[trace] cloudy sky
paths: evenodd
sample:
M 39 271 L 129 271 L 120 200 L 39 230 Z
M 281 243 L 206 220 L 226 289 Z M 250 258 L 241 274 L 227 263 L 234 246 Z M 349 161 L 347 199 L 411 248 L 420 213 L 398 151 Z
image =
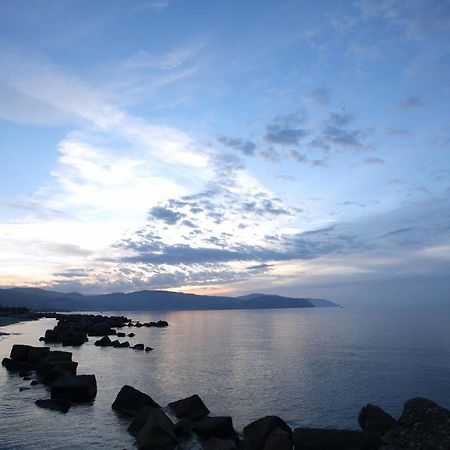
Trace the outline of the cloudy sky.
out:
M 332 299 L 375 297 L 448 296 L 450 261 L 450 1 L 431 0 L 277 1 L 123 0 L 0 0 L 0 285 L 38 285 L 66 291 L 94 292 L 127 291 L 152 288 L 235 295 L 258 291 L 294 295 L 327 296 Z

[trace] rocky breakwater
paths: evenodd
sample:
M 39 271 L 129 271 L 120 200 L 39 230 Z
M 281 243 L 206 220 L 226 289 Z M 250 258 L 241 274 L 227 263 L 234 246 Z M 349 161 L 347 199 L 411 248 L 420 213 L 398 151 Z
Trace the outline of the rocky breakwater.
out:
M 109 336 L 118 334 L 115 328 L 123 328 L 131 323 L 131 319 L 121 316 L 112 316 L 73 314 L 56 314 L 50 316 L 55 318 L 59 321 L 54 328 L 46 330 L 45 335 L 40 340 L 46 343 L 60 343 L 63 345 L 79 346 L 88 341 L 88 336 Z M 49 315 L 44 316 L 49 317 Z
M 8 371 L 17 372 L 26 382 L 31 380 L 30 387 L 41 383 L 50 387 L 50 399 L 36 399 L 36 406 L 67 412 L 73 403 L 92 401 L 96 397 L 97 389 L 95 375 L 76 375 L 78 363 L 72 360 L 72 353 L 64 351 L 51 351 L 49 347 L 38 347 L 16 344 L 11 349 L 10 357 L 3 359 L 2 364 Z
M 130 386 L 123 386 L 111 407 L 119 413 L 130 420 L 128 431 L 136 439 L 135 444 L 139 449 L 146 450 L 158 449 L 163 450 L 191 448 L 194 442 L 205 450 L 405 450 L 450 450 L 450 411 L 427 399 L 418 398 L 409 400 L 405 403 L 403 412 L 398 421 L 378 407 L 370 404 L 365 406 L 360 412 L 358 420 L 362 431 L 350 430 L 297 427 L 293 431 L 284 420 L 277 416 L 266 416 L 252 422 L 239 434 L 234 430 L 232 418 L 228 416 L 211 416 L 208 408 L 199 396 L 195 395 L 169 403 L 166 407 L 162 407 L 148 395 Z

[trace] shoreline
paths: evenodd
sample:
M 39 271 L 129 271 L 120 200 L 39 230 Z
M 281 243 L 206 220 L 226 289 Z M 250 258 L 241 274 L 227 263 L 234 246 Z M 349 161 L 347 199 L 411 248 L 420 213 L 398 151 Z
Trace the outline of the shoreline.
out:
M 2 335 L 1 330 L 2 332 L 1 328 L 18 323 L 28 321 L 35 320 L 36 318 L 31 315 L 26 314 L 22 314 L 20 315 L 0 315 L 0 335 Z

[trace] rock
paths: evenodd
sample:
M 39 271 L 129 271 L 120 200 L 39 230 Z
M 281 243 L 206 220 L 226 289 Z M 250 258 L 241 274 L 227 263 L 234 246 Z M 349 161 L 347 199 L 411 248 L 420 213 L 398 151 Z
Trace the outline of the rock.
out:
M 192 426 L 192 421 L 188 418 L 181 418 L 175 425 L 175 433 L 177 437 L 179 437 L 187 435 L 191 432 Z
M 117 332 L 117 336 L 120 337 L 124 337 L 127 335 L 123 332 Z
M 154 408 L 147 406 L 146 406 L 139 409 L 131 424 L 129 426 L 127 430 L 131 435 L 136 436 L 141 430 L 145 424 L 150 413 Z
M 198 421 L 193 423 L 192 430 L 203 438 L 210 438 L 215 437 L 225 439 L 236 439 L 236 433 L 233 427 L 232 418 L 228 416 L 217 416 L 215 417 L 205 417 Z
M 378 433 L 335 429 L 303 428 L 296 428 L 294 431 L 294 450 L 377 450 L 380 444 L 380 438 Z
M 29 345 L 14 344 L 11 350 L 10 357 L 12 360 L 25 362 L 27 359 L 27 357 L 30 347 Z
M 51 386 L 51 399 L 59 399 L 63 398 L 78 402 L 89 401 L 96 397 L 97 387 L 95 375 L 76 375 L 72 376 L 64 376 L 57 379 Z
M 7 370 L 11 371 L 15 371 L 19 372 L 24 371 L 29 371 L 33 369 L 35 367 L 29 363 L 24 361 L 16 360 L 9 358 L 5 358 L 2 360 L 2 364 Z
M 145 352 L 149 352 L 153 350 L 153 348 L 147 346 L 146 348 L 145 346 Z
M 66 399 L 46 399 L 42 400 L 36 400 L 35 403 L 38 407 L 59 411 L 65 413 L 70 409 L 71 405 L 70 401 Z
M 174 425 L 167 415 L 160 409 L 150 409 L 147 419 L 144 425 L 137 435 L 136 438 L 137 445 L 139 449 L 150 449 L 173 448 L 176 444 L 176 438 L 174 430 Z
M 21 371 L 19 374 L 20 377 L 27 377 L 32 375 L 32 372 L 30 371 Z
M 34 365 L 38 363 L 40 359 L 41 359 L 45 356 L 50 352 L 50 348 L 48 347 L 29 347 L 29 350 L 27 354 L 26 361 Z
M 196 421 L 201 419 L 208 415 L 210 412 L 200 397 L 196 394 L 191 396 L 174 402 L 169 403 L 168 406 L 173 414 L 180 419 L 185 417 L 191 419 L 192 421 Z
M 133 416 L 136 416 L 137 412 L 143 407 L 147 406 L 153 408 L 160 408 L 160 406 L 149 396 L 130 386 L 126 385 L 121 388 L 121 389 L 112 405 L 112 408 L 123 413 Z
M 288 432 L 285 429 L 277 427 L 268 435 L 265 441 L 264 445 L 263 450 L 291 450 L 293 443 L 292 435 L 292 431 Z
M 395 419 L 383 410 L 377 406 L 370 404 L 368 404 L 361 409 L 358 418 L 358 422 L 362 430 L 367 431 L 380 432 L 378 433 L 384 434 L 388 431 L 397 423 Z
M 111 341 L 112 346 L 117 348 L 118 347 L 120 346 L 120 342 L 117 340 L 113 340 L 115 341 Z
M 31 387 L 19 387 L 19 391 L 21 392 L 27 390 L 31 389 L 29 388 Z
M 32 380 L 30 384 L 32 386 L 38 385 L 40 383 L 36 380 Z
M 266 416 L 253 422 L 246 426 L 243 431 L 244 439 L 248 442 L 252 444 L 252 449 L 259 450 L 263 450 L 267 438 L 273 431 L 279 429 L 285 432 L 289 436 L 292 448 L 292 431 L 288 425 L 283 420 L 277 416 Z
M 121 343 L 120 343 L 116 346 L 120 348 L 125 348 L 130 347 L 130 345 L 128 341 L 126 341 Z
M 237 449 L 235 441 L 232 439 L 228 439 L 212 438 L 207 441 L 205 448 L 205 450 L 233 450 Z
M 96 346 L 105 347 L 113 346 L 113 342 L 111 340 L 108 336 L 105 336 L 100 339 L 96 341 L 95 341 L 94 345 Z
M 135 336 L 135 333 L 130 333 L 129 332 L 128 337 L 132 337 L 131 338 Z
M 142 344 L 136 344 L 132 347 L 131 348 L 133 349 L 143 351 L 144 349 L 144 345 Z
M 51 351 L 44 356 L 44 357 L 40 359 L 37 368 L 38 372 L 43 376 L 48 383 L 54 381 L 58 376 L 67 375 L 75 375 L 79 363 L 72 361 L 72 353 L 63 351 Z
M 24 382 L 25 381 L 29 381 L 32 380 L 32 377 L 30 376 L 27 376 L 23 377 Z
M 446 449 L 450 449 L 450 411 L 438 405 L 430 400 L 422 398 L 415 398 L 409 400 L 405 403 L 403 411 L 396 426 L 383 436 L 383 441 L 387 444 L 410 448 L 415 450 Z
M 89 337 L 90 336 L 101 336 L 112 335 L 116 335 L 116 330 L 112 329 L 108 321 L 104 322 L 97 323 L 93 325 L 92 326 L 88 332 Z

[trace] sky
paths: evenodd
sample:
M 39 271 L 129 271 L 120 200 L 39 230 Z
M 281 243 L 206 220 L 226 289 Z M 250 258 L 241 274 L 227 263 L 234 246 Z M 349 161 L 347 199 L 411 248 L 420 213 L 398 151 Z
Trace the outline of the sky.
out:
M 255 292 L 361 301 L 450 299 L 450 1 L 430 0 L 281 1 L 119 0 L 0 0 L 0 286 L 35 286 L 87 293 L 164 289 L 198 293 L 238 295 Z

